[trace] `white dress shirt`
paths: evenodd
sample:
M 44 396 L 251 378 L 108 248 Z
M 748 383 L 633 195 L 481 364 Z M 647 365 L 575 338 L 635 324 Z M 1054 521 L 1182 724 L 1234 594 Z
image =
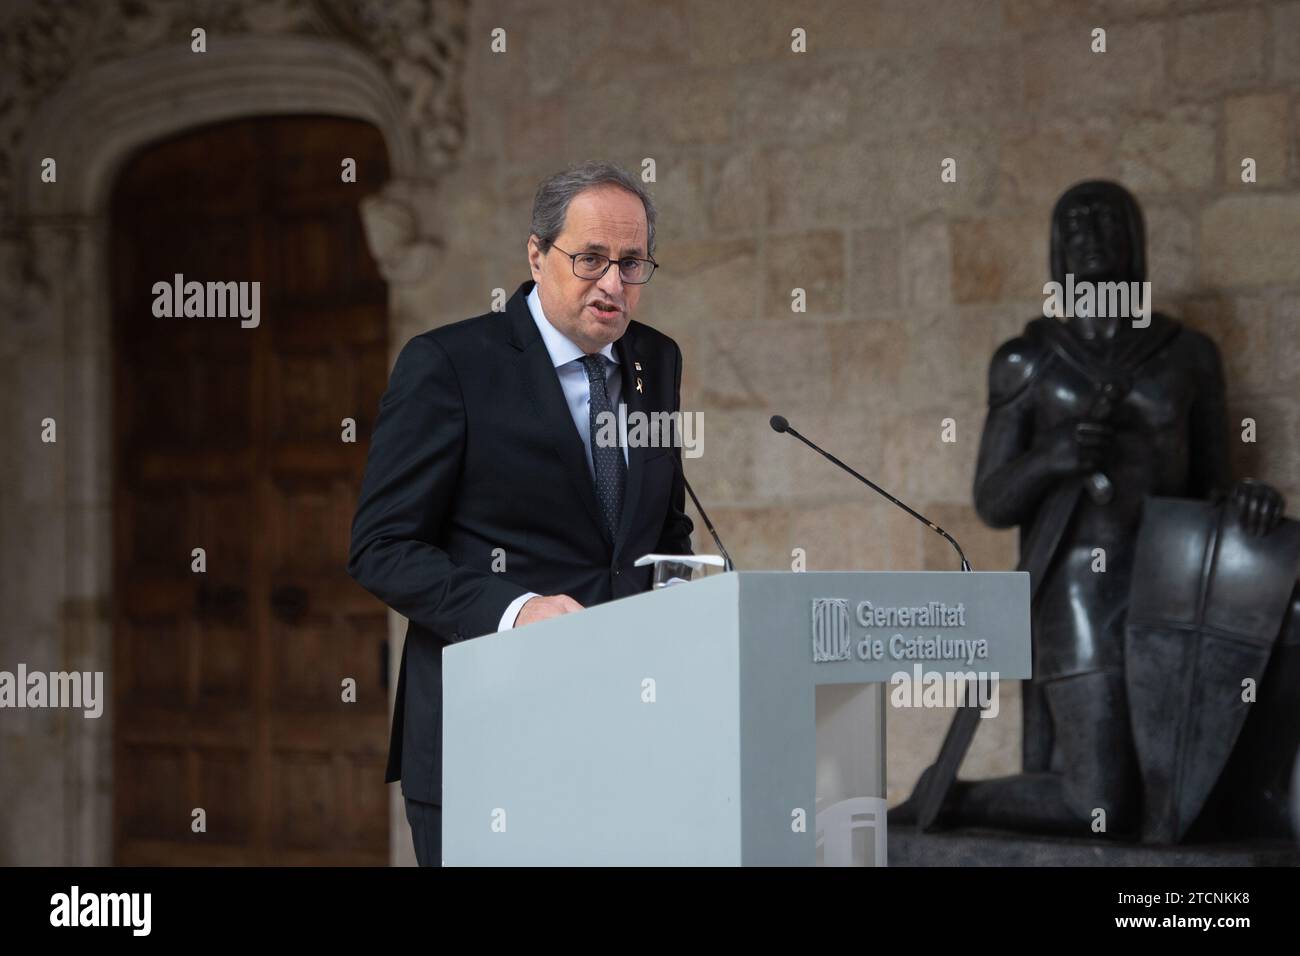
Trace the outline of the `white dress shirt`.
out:
M 562 390 L 576 429 L 584 445 L 588 467 L 594 481 L 595 472 L 591 446 L 590 419 L 590 382 L 581 360 L 585 354 L 581 348 L 550 323 L 543 310 L 536 284 L 525 299 L 556 371 Z M 611 408 L 617 411 L 621 397 L 622 380 L 618 372 L 618 359 L 611 343 L 598 353 L 606 358 L 606 388 Z M 532 591 L 515 599 L 504 611 L 497 631 L 512 629 L 524 603 L 538 595 Z M 627 459 L 626 423 L 620 415 L 620 441 L 626 463 Z

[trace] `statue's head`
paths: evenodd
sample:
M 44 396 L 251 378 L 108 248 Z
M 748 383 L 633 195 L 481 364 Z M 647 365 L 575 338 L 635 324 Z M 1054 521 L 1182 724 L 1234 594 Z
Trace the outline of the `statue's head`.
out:
M 1144 227 L 1140 208 L 1135 198 L 1124 187 L 1109 181 L 1094 180 L 1079 183 L 1066 190 L 1054 206 L 1051 225 L 1050 264 L 1053 280 L 1064 284 L 1066 273 L 1072 273 L 1077 281 L 1145 281 Z

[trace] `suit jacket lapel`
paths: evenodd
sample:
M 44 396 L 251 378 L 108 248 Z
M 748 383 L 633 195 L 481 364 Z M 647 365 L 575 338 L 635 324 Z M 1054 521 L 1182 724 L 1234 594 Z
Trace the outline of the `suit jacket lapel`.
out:
M 585 448 L 576 430 L 555 369 L 525 300 L 534 283 L 530 280 L 522 285 L 507 303 L 507 315 L 510 321 L 511 344 L 517 352 L 521 380 L 541 428 L 549 433 L 552 447 L 564 466 L 575 489 L 596 529 L 608 541 L 588 466 Z
M 622 338 L 614 346 L 619 358 L 619 371 L 622 377 L 622 403 L 626 405 L 629 425 L 645 414 L 644 394 L 636 389 L 637 380 L 645 380 L 645 373 L 637 370 L 638 354 L 634 335 L 630 325 Z M 626 540 L 639 505 L 645 457 L 647 453 L 646 441 L 628 449 L 628 467 L 620 525 L 613 556 L 617 559 Z

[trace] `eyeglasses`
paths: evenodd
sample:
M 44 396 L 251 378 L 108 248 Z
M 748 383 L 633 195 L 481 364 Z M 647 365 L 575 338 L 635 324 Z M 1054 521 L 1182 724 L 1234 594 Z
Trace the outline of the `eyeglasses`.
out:
M 602 278 L 615 260 L 601 254 L 588 252 L 576 254 L 567 252 L 552 243 L 552 247 L 570 258 L 575 277 L 591 280 Z M 658 265 L 653 260 L 633 257 L 626 257 L 618 260 L 621 281 L 630 284 L 643 284 L 649 281 Z

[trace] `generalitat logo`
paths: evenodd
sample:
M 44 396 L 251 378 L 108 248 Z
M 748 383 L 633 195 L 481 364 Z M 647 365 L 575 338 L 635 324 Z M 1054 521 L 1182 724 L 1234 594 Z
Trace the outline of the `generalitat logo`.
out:
M 852 658 L 852 645 L 848 601 L 840 598 L 814 598 L 812 602 L 812 641 L 814 662 L 844 661 Z

